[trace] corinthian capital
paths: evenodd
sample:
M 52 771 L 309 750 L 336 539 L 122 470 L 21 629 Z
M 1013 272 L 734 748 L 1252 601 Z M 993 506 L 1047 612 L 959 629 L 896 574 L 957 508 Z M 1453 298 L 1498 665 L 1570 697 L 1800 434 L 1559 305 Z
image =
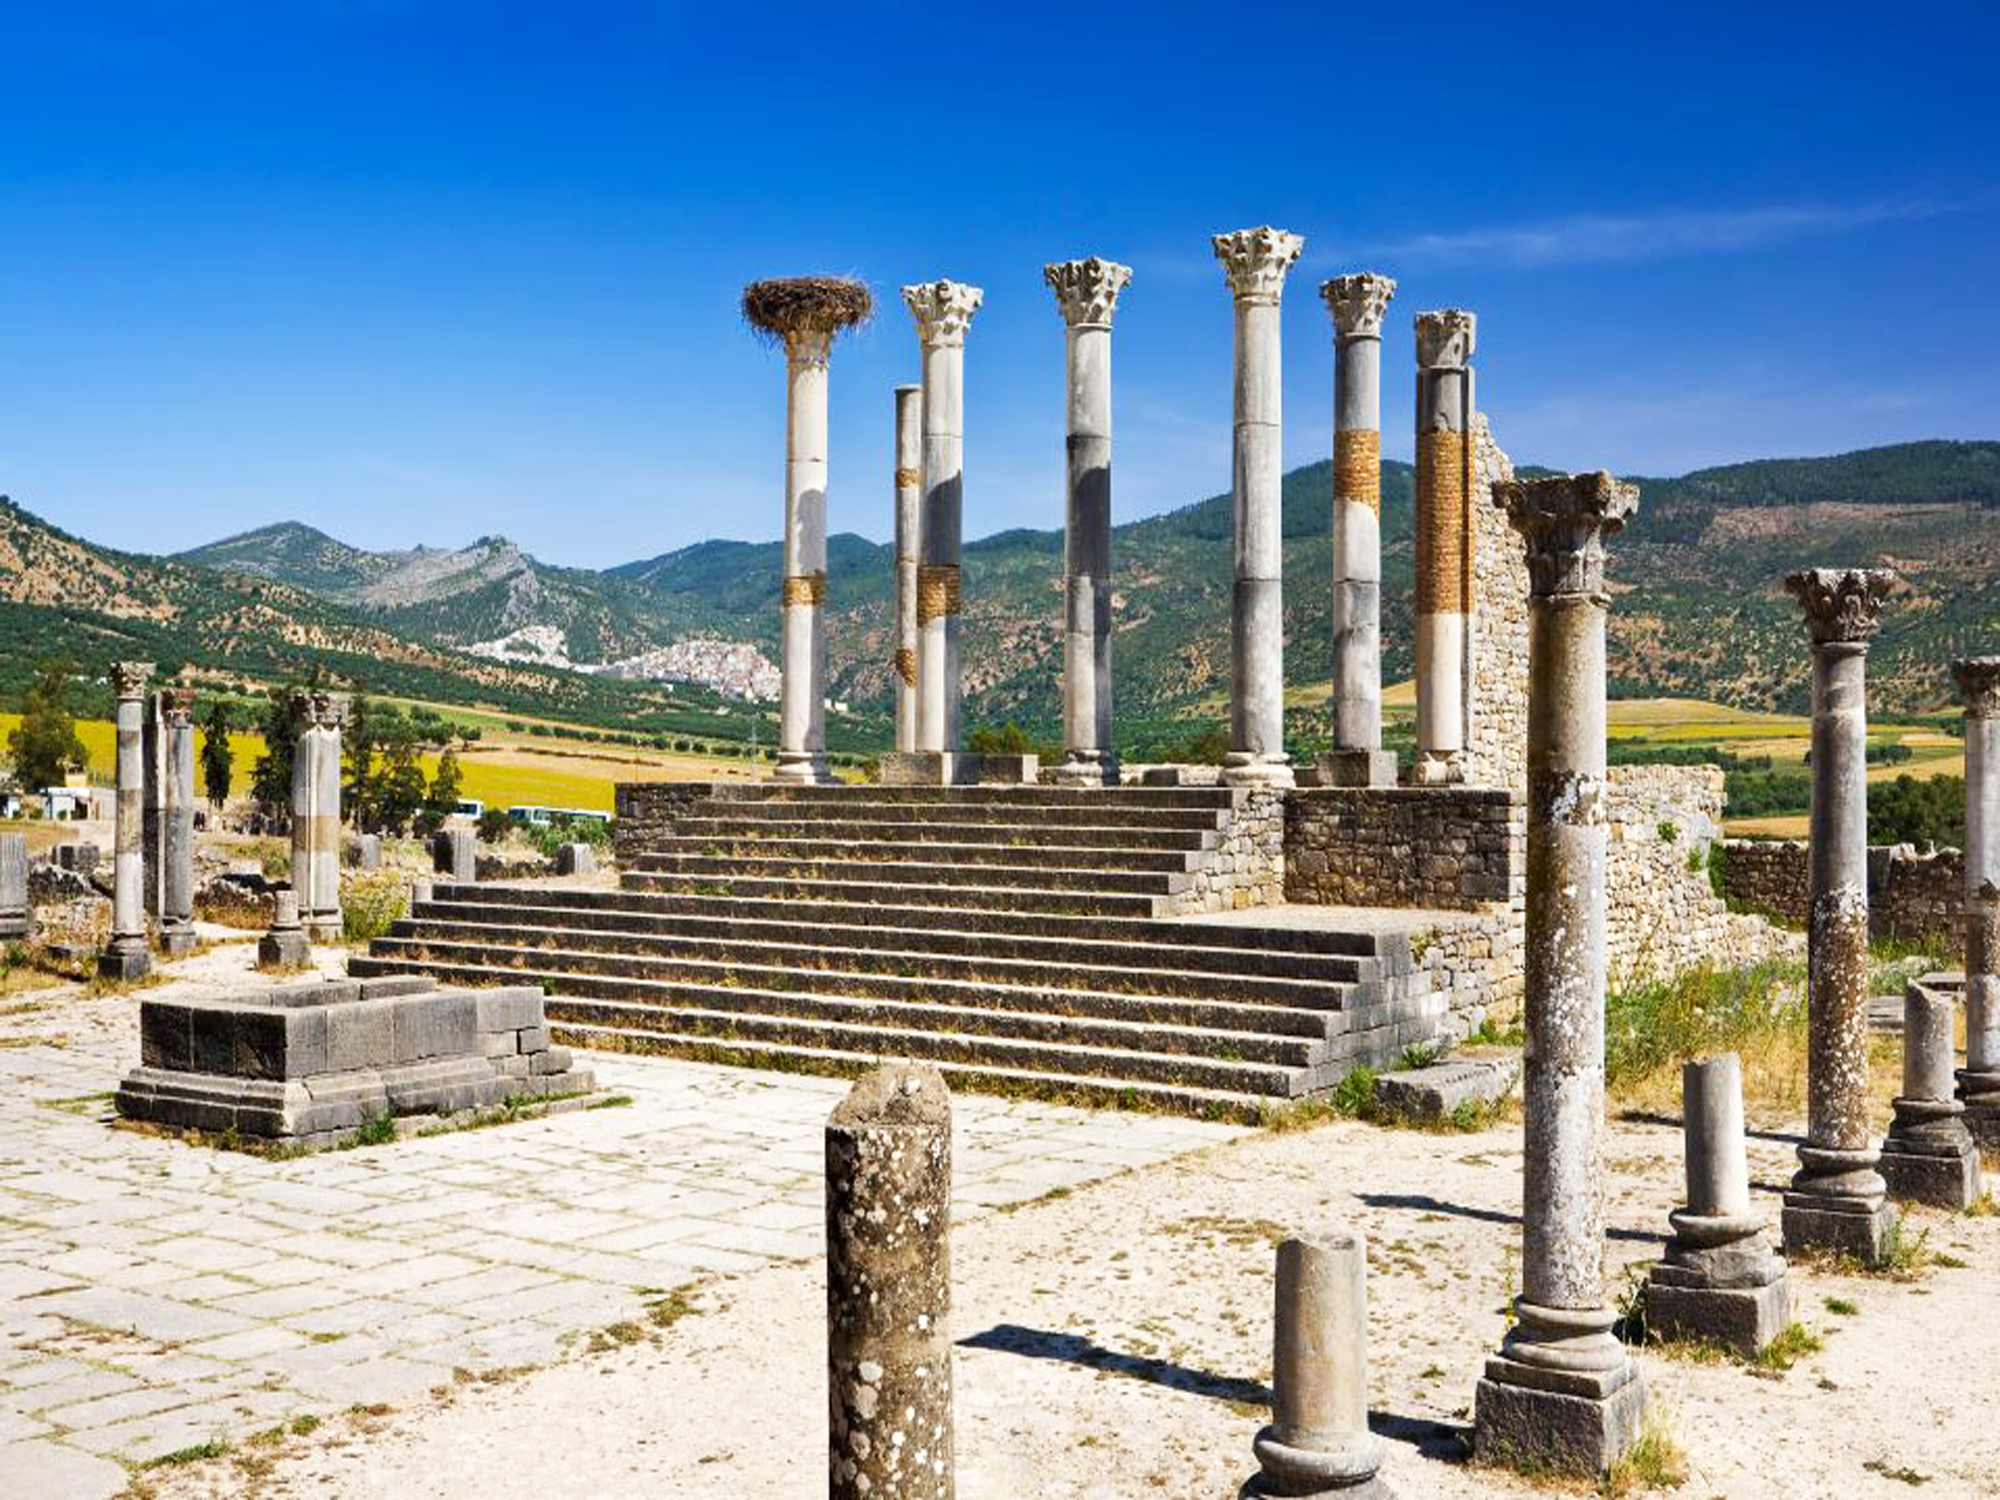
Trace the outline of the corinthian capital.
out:
M 316 690 L 311 696 L 310 707 L 311 720 L 321 729 L 337 731 L 344 725 L 349 709 L 349 699 L 344 696 Z
M 941 279 L 935 282 L 903 287 L 902 294 L 915 319 L 920 342 L 925 345 L 962 345 L 971 320 L 983 301 L 983 290 L 969 285 Z
M 1223 267 L 1234 297 L 1240 301 L 1277 302 L 1281 295 L 1287 273 L 1303 248 L 1301 236 L 1266 226 L 1212 236 L 1213 251 Z
M 786 334 L 784 338 L 787 360 L 790 365 L 826 367 L 830 361 L 830 351 L 834 336 L 833 332 L 825 329 L 796 329 Z
M 1806 613 L 1813 643 L 1863 643 L 1873 636 L 1878 626 L 1881 606 L 1896 577 L 1892 570 L 1815 568 L 1792 573 L 1784 579 L 1786 589 L 1799 600 Z
M 1322 283 L 1320 293 L 1331 314 L 1337 337 L 1341 339 L 1360 337 L 1379 338 L 1387 306 L 1398 284 L 1388 277 L 1373 273 L 1355 273 L 1332 278 Z
M 179 727 L 191 724 L 193 715 L 194 693 L 191 688 L 179 686 L 164 689 L 159 696 L 162 716 L 169 724 Z
M 1981 656 L 1960 659 L 1951 663 L 1951 671 L 1963 697 L 1966 715 L 1973 718 L 2000 718 L 2000 656 Z
M 111 681 L 117 696 L 120 700 L 140 698 L 143 694 L 145 685 L 155 670 L 154 663 L 128 662 L 115 662 L 110 669 Z
M 1606 471 L 1496 482 L 1492 495 L 1526 543 L 1531 595 L 1542 599 L 1562 595 L 1600 596 L 1604 593 L 1605 538 L 1621 529 L 1637 508 L 1638 492 L 1635 485 L 1618 481 Z
M 1045 266 L 1045 282 L 1053 289 L 1061 316 L 1069 327 L 1110 326 L 1119 294 L 1131 279 L 1131 268 L 1093 256 Z
M 1419 312 L 1414 319 L 1418 366 L 1426 368 L 1461 367 L 1467 364 L 1475 351 L 1476 337 L 1476 316 L 1471 312 L 1459 308 Z

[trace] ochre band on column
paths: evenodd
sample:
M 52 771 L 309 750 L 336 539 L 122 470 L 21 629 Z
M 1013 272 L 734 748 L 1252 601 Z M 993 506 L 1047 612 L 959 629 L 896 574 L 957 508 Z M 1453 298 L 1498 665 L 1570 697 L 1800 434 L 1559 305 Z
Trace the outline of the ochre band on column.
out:
M 1416 596 L 1418 614 L 1466 613 L 1471 603 L 1471 589 L 1466 567 L 1466 436 L 1453 430 L 1433 430 L 1420 434 L 1417 471 Z
M 915 687 L 917 683 L 918 668 L 916 651 L 908 649 L 898 649 L 895 654 L 895 670 L 905 685 Z
M 1374 430 L 1355 429 L 1338 431 L 1335 436 L 1334 455 L 1334 498 L 1365 504 L 1380 515 L 1380 433 Z
M 784 579 L 783 600 L 784 605 L 821 605 L 825 599 L 826 577 L 824 571 L 806 575 L 788 576 Z
M 922 479 L 921 469 L 898 467 L 894 472 L 894 480 L 896 488 L 920 488 Z
M 925 565 L 918 568 L 917 617 L 920 625 L 937 618 L 959 615 L 961 611 L 961 582 L 960 567 L 952 565 Z

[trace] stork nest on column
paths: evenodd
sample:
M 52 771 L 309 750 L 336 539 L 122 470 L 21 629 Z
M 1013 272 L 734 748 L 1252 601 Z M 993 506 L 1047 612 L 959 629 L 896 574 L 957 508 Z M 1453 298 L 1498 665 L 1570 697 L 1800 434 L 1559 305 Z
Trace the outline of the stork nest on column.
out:
M 740 306 L 745 321 L 761 336 L 777 344 L 800 333 L 833 335 L 866 321 L 875 309 L 872 294 L 860 280 L 836 277 L 797 277 L 755 281 L 744 288 Z

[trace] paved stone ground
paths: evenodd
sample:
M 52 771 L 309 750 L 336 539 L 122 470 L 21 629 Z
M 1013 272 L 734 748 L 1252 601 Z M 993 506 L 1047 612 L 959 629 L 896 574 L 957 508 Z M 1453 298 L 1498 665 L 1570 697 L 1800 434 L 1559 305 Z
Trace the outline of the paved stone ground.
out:
M 600 1085 L 631 1104 L 280 1162 L 184 1145 L 112 1127 L 108 1094 L 136 1056 L 135 1000 L 13 997 L 0 1006 L 0 1493 L 45 1499 L 116 1494 L 134 1463 L 266 1429 L 292 1416 L 407 1399 L 468 1372 L 541 1364 L 590 1331 L 637 1316 L 666 1289 L 821 1252 L 821 1129 L 845 1082 L 593 1055 Z M 1150 1164 L 1241 1133 L 1233 1127 L 966 1096 L 956 1101 L 956 1206 L 962 1218 Z M 182 967 L 188 989 L 241 971 L 246 955 L 232 943 Z

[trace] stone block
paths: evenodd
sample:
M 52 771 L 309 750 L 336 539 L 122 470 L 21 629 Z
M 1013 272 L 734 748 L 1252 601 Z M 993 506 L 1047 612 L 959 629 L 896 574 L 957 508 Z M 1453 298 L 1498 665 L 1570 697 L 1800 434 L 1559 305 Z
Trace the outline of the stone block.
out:
M 296 968 L 304 965 L 310 958 L 310 945 L 303 931 L 297 928 L 268 930 L 260 939 L 258 945 L 258 965 L 263 968 Z
M 1975 1145 L 1963 1152 L 1931 1153 L 1898 1150 L 1893 1139 L 1885 1141 L 1878 1169 L 1888 1185 L 1889 1196 L 1896 1201 L 1921 1203 L 1959 1212 L 1978 1202 L 1983 1192 L 1978 1151 Z
M 555 855 L 555 873 L 560 876 L 588 875 L 597 872 L 596 852 L 590 844 L 578 842 L 559 845 Z
M 538 988 L 518 987 L 475 991 L 478 1010 L 478 1029 L 483 1032 L 502 1031 L 515 1031 L 543 1025 L 544 996 Z
M 1480 1461 L 1547 1472 L 1590 1476 L 1601 1475 L 1628 1452 L 1639 1436 L 1644 1406 L 1643 1382 L 1635 1375 L 1606 1394 L 1583 1394 L 1549 1385 L 1516 1383 L 1518 1378 L 1535 1379 L 1540 1375 L 1513 1361 L 1497 1357 L 1488 1361 L 1487 1375 L 1476 1384 L 1474 1446 Z
M 477 835 L 472 829 L 448 828 L 439 831 L 433 841 L 434 872 L 460 882 L 471 882 L 477 879 Z
M 1782 1277 L 1765 1286 L 1750 1288 L 1708 1287 L 1673 1267 L 1654 1266 L 1644 1294 L 1648 1332 L 1660 1337 L 1720 1345 L 1748 1358 L 1770 1344 L 1790 1323 L 1789 1283 Z
M 1783 1244 L 1788 1256 L 1809 1250 L 1849 1256 L 1872 1265 L 1884 1262 L 1892 1245 L 1899 1215 L 1889 1202 L 1871 1206 L 1861 1200 L 1786 1192 L 1781 1217 Z
M 431 992 L 436 989 L 436 982 L 432 977 L 420 975 L 394 975 L 362 980 L 359 984 L 358 998 L 371 999 Z
M 1417 1120 L 1447 1117 L 1463 1105 L 1493 1105 L 1511 1093 L 1521 1077 L 1521 1053 L 1508 1048 L 1479 1048 L 1463 1050 L 1431 1066 L 1383 1074 L 1376 1082 L 1375 1099 L 1379 1106 Z M 1428 1007 L 1412 1004 L 1408 1011 L 1396 1019 L 1397 1034 L 1417 1042 L 1429 1027 Z
M 517 1033 L 517 1050 L 523 1053 L 533 1053 L 547 1050 L 551 1044 L 551 1034 L 546 1026 L 536 1026 L 523 1029 Z
M 328 1009 L 327 1055 L 329 1071 L 338 1072 L 364 1068 L 378 1069 L 390 1065 L 395 1055 L 393 1001 L 364 1001 Z
M 880 759 L 881 784 L 885 786 L 977 785 L 981 776 L 981 757 L 959 753 L 926 751 L 887 752 Z
M 326 1071 L 328 1055 L 328 1010 L 322 1007 L 260 1008 L 244 1007 L 234 1012 L 235 1030 L 234 1064 L 228 1071 L 237 1077 L 276 1080 L 292 1079 Z
M 1383 787 L 1396 785 L 1398 777 L 1397 757 L 1392 750 L 1337 749 L 1320 753 L 1316 767 L 1319 785 L 1334 787 Z
M 569 1069 L 571 1061 L 569 1050 L 564 1047 L 551 1047 L 546 1050 L 529 1055 L 530 1075 L 546 1075 L 563 1073 Z
M 142 939 L 123 947 L 116 941 L 98 955 L 97 971 L 100 976 L 119 982 L 130 982 L 145 976 L 151 969 L 151 954 Z
M 515 1056 L 520 1051 L 518 1043 L 519 1033 L 512 1031 L 489 1031 L 480 1033 L 481 1050 L 483 1055 L 491 1059 Z
M 1035 785 L 1039 776 L 1039 757 L 1033 754 L 987 754 L 976 757 L 977 765 L 976 780 L 983 785 Z
M 379 836 L 371 833 L 354 835 L 346 844 L 347 863 L 353 868 L 362 872 L 373 872 L 381 867 L 381 841 Z
M 193 1071 L 191 1019 L 187 1005 L 145 1000 L 142 1004 L 140 1021 L 142 1066 L 169 1071 Z
M 261 1003 L 275 1008 L 300 1008 L 350 1002 L 360 998 L 361 986 L 357 981 L 317 979 L 296 984 L 276 986 L 267 991 L 250 994 L 238 1003 L 253 1004 Z
M 190 1053 L 189 1070 L 196 1073 L 229 1076 L 236 1073 L 236 1029 L 237 1013 L 234 1008 L 210 1003 L 196 1002 L 189 1005 L 190 1031 Z
M 443 991 L 380 999 L 368 1003 L 387 1007 L 392 1019 L 391 1062 L 402 1063 L 437 1057 L 480 1053 L 477 1023 L 478 1010 L 473 995 L 460 991 Z

